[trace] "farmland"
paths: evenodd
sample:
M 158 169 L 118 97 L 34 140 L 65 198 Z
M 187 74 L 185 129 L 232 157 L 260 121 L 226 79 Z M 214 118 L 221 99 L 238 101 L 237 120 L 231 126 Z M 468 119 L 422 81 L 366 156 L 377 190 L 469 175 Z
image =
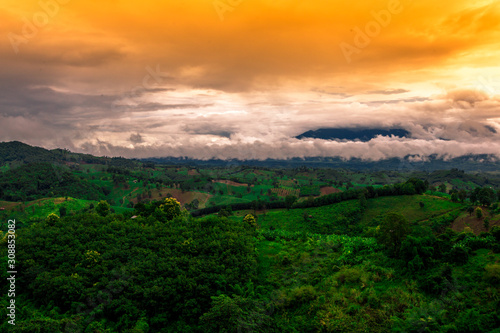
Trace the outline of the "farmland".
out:
M 19 298 L 26 304 L 18 315 L 16 328 L 21 332 L 65 332 L 69 324 L 81 331 L 134 332 L 235 332 L 247 330 L 258 332 L 425 332 L 493 332 L 500 324 L 498 309 L 500 246 L 499 178 L 497 174 L 469 174 L 454 170 L 425 173 L 369 172 L 363 173 L 340 169 L 288 168 L 261 168 L 245 166 L 211 167 L 178 166 L 85 157 L 85 164 L 72 154 L 72 161 L 24 163 L 11 161 L 0 169 L 1 220 L 15 219 L 19 267 Z M 7 243 L 7 227 L 3 224 L 0 240 Z

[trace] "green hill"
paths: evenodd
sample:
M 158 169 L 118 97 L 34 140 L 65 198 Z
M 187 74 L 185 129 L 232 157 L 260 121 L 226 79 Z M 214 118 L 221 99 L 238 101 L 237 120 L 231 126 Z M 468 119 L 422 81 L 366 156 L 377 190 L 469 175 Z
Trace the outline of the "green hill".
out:
M 104 198 L 98 186 L 92 184 L 86 180 L 79 177 L 67 170 L 49 163 L 34 163 L 27 164 L 0 174 L 0 199 L 8 201 L 29 201 L 46 197 L 69 196 L 83 199 L 96 200 Z
M 48 150 L 44 148 L 31 146 L 17 141 L 10 142 L 0 142 L 0 167 L 9 164 L 15 165 L 33 163 L 74 163 L 97 164 L 104 164 L 112 166 L 133 168 L 143 163 L 134 160 L 117 157 L 112 158 L 106 157 L 97 157 L 92 155 L 86 154 L 73 153 L 64 149 L 60 149 Z

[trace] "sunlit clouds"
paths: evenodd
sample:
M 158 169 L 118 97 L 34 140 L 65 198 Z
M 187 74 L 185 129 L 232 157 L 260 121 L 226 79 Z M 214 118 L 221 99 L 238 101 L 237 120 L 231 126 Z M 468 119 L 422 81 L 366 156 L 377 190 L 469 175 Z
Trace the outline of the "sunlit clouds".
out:
M 367 1 L 221 1 L 232 8 L 221 11 L 209 0 L 146 2 L 118 0 L 105 2 L 4 0 L 0 6 L 1 31 L 4 38 L 0 45 L 0 103 L 1 141 L 17 140 L 49 148 L 61 147 L 80 152 L 128 157 L 183 156 L 198 158 L 283 158 L 313 156 L 335 156 L 374 159 L 420 155 L 458 156 L 476 153 L 500 155 L 500 69 L 497 64 L 500 57 L 500 5 L 495 1 Z M 404 128 L 412 134 L 409 139 L 377 137 L 368 143 L 293 139 L 303 132 L 325 127 Z M 357 49 L 346 57 L 345 44 Z

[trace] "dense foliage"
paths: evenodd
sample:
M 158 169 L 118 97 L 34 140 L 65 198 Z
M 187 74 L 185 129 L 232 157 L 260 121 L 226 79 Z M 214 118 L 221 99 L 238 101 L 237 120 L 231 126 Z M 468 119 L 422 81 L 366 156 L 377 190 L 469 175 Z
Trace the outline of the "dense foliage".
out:
M 32 304 L 25 307 L 13 331 L 24 332 L 46 331 L 61 332 L 70 328 L 74 331 L 92 328 L 92 332 L 104 327 L 120 332 L 137 327 L 150 327 L 151 332 L 158 332 L 165 328 L 175 333 L 192 326 L 192 331 L 198 331 L 199 319 L 211 307 L 211 297 L 231 290 L 231 286 L 242 285 L 251 279 L 255 271 L 255 252 L 254 229 L 245 224 L 232 222 L 226 219 L 210 218 L 195 220 L 179 218 L 167 223 L 161 223 L 151 218 L 124 219 L 121 215 L 102 216 L 95 214 L 82 214 L 69 218 L 60 219 L 51 217 L 17 233 L 17 243 L 20 277 L 16 282 L 22 298 Z
M 468 174 L 456 169 L 426 173 L 371 172 L 361 173 L 344 170 L 301 168 L 275 169 L 246 167 L 202 168 L 157 165 L 122 159 L 99 158 L 61 150 L 43 151 L 17 143 L 0 144 L 0 219 L 17 219 L 16 242 L 16 326 L 1 322 L 0 331 L 11 332 L 269 332 L 497 332 L 500 325 L 500 218 L 498 180 L 494 174 Z M 6 317 L 7 286 L 2 283 L 0 316 Z M 6 263 L 8 237 L 0 230 L 1 256 Z M 8 275 L 4 269 L 0 275 L 4 282 Z
M 0 175 L 0 199 L 8 201 L 25 201 L 38 199 L 46 197 L 65 196 L 80 197 L 78 198 L 97 200 L 103 196 L 98 187 L 62 168 L 48 163 L 38 163 L 36 164 L 28 164 L 8 171 Z

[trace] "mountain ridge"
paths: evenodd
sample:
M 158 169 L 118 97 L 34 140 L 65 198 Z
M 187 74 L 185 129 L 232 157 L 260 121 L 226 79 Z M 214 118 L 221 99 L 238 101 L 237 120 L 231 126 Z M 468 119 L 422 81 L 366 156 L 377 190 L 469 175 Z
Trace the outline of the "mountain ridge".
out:
M 328 140 L 341 140 L 358 141 L 367 142 L 378 136 L 392 136 L 404 138 L 405 137 L 409 137 L 411 133 L 404 129 L 398 128 L 387 129 L 377 128 L 319 128 L 321 129 L 307 131 L 295 137 L 295 138 L 300 139 L 314 138 Z

